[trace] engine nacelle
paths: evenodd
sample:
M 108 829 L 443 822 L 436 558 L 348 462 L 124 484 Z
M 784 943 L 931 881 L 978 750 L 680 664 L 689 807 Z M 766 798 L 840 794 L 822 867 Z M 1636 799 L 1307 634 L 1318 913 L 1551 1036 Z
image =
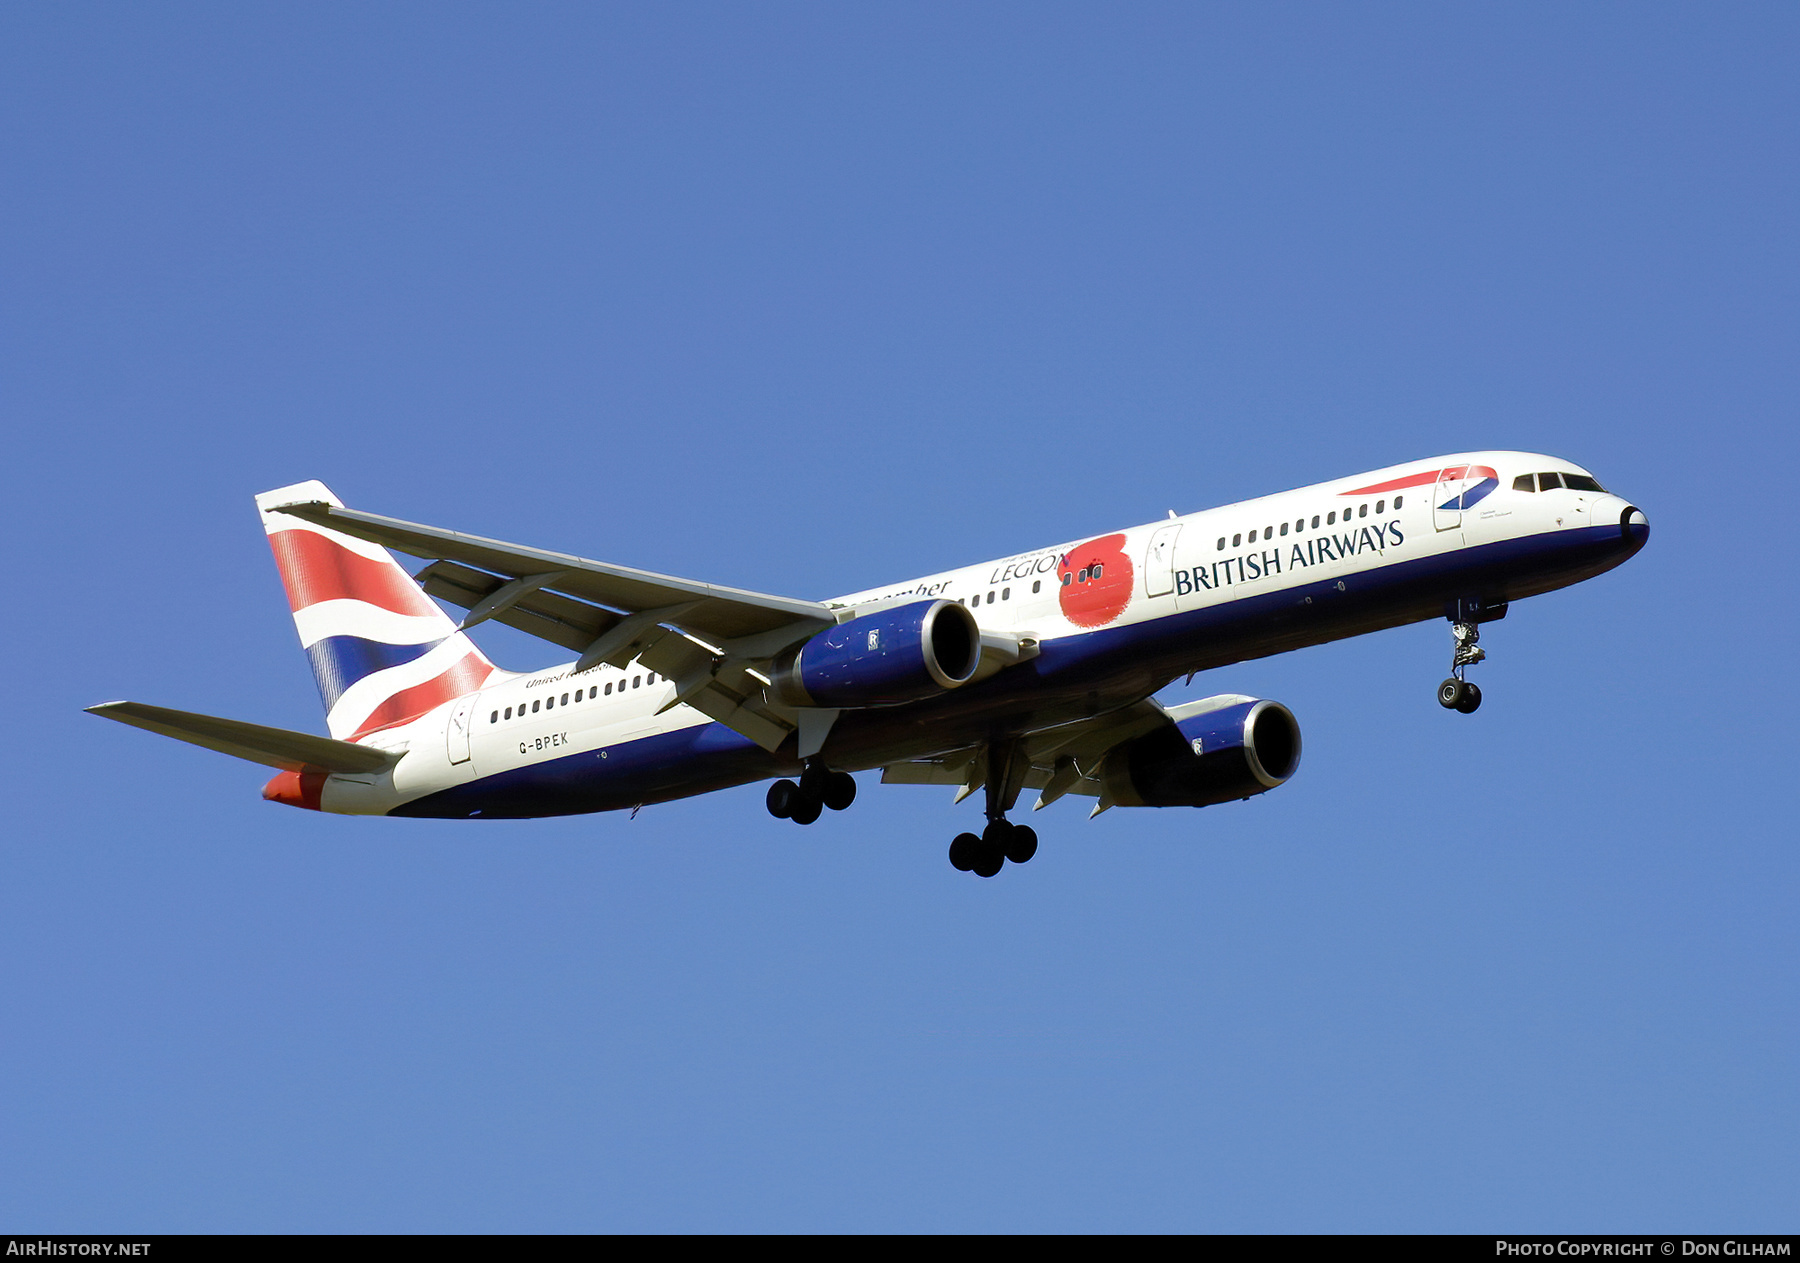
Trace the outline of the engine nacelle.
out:
M 1203 806 L 1261 794 L 1286 782 L 1297 768 L 1302 747 L 1298 722 L 1285 706 L 1271 701 L 1237 697 L 1221 699 L 1225 704 L 1182 718 L 1177 707 L 1174 730 L 1166 728 L 1125 743 L 1106 754 L 1102 776 L 1109 797 L 1119 806 Z
M 963 605 L 943 600 L 925 600 L 862 615 L 821 633 L 776 661 L 772 682 L 777 699 L 790 705 L 832 708 L 855 708 L 910 702 L 933 696 L 968 682 L 975 674 L 981 658 L 981 636 L 974 615 Z

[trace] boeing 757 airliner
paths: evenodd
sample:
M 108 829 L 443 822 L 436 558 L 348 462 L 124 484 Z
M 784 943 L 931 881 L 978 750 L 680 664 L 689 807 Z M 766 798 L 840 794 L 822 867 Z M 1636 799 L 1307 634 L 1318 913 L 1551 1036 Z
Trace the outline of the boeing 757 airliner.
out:
M 91 712 L 280 770 L 262 791 L 272 801 L 336 813 L 500 820 L 635 808 L 769 778 L 768 811 L 803 825 L 853 802 L 856 772 L 880 769 L 883 783 L 954 785 L 958 800 L 983 792 L 987 826 L 951 841 L 950 863 L 987 878 L 1036 854 L 1036 831 L 1006 819 L 1024 789 L 1038 790 L 1037 809 L 1075 793 L 1108 807 L 1200 807 L 1258 795 L 1289 780 L 1301 759 L 1300 727 L 1281 703 L 1231 693 L 1167 708 L 1152 696 L 1180 676 L 1384 628 L 1444 617 L 1454 631 L 1451 673 L 1437 690 L 1443 708 L 1472 714 L 1482 700 L 1466 669 L 1482 660 L 1480 625 L 1505 617 L 1509 603 L 1597 576 L 1636 554 L 1649 536 L 1646 515 L 1567 460 L 1518 452 L 1479 452 L 1410 463 L 818 602 L 721 587 L 350 510 L 316 480 L 259 495 L 257 505 L 326 709 L 329 738 L 129 702 L 101 703 Z M 517 674 L 494 666 L 466 633 L 491 618 L 580 655 L 558 668 Z M 389 549 L 430 561 L 413 577 Z M 431 598 L 468 611 L 457 624 Z

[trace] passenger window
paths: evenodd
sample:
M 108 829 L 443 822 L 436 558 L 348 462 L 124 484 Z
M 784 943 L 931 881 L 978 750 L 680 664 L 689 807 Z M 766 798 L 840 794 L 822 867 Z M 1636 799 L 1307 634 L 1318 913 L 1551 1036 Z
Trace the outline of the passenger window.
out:
M 637 676 L 633 676 L 632 686 L 634 689 L 641 686 L 641 677 Z
M 1318 515 L 1314 515 L 1311 519 L 1311 525 L 1312 529 L 1317 529 L 1320 524 L 1320 519 Z
M 1400 510 L 1402 506 L 1403 498 L 1402 496 L 1396 496 L 1393 507 L 1396 512 Z
M 588 691 L 588 696 L 590 700 L 598 697 L 599 693 L 599 686 L 591 686 Z
M 557 699 L 553 695 L 544 699 L 544 705 L 546 710 L 554 708 Z
M 1334 511 L 1327 514 L 1326 521 L 1327 525 L 1335 524 L 1336 520 L 1336 512 Z
M 1090 577 L 1097 580 L 1103 575 L 1104 568 L 1102 564 L 1095 563 L 1091 568 Z
M 613 684 L 609 681 L 604 686 L 604 695 L 611 695 L 613 691 Z
M 1001 590 L 1001 599 L 1006 600 L 1010 599 L 1010 587 L 1006 587 Z
M 1512 490 L 1519 492 L 1533 493 L 1536 491 L 1534 475 L 1530 474 L 1518 475 L 1513 481 Z
M 1303 532 L 1306 528 L 1306 524 L 1305 517 L 1296 521 L 1294 529 L 1296 533 Z
M 1375 511 L 1377 515 L 1382 515 L 1385 511 L 1385 500 L 1378 500 L 1375 507 Z
M 1032 589 L 1033 594 L 1038 594 L 1041 590 L 1041 580 L 1035 580 Z
M 1539 473 L 1538 478 L 1541 491 L 1547 491 L 1562 488 L 1562 479 L 1558 473 Z
M 490 714 L 490 724 L 497 723 L 499 718 L 499 712 L 496 710 Z
M 1284 521 L 1280 526 L 1280 535 L 1285 536 L 1289 533 L 1289 527 L 1288 523 Z
M 1061 577 L 1061 585 L 1067 587 L 1073 582 L 1073 578 L 1072 574 L 1065 572 Z
M 509 706 L 504 709 L 504 718 L 510 720 L 512 717 L 512 707 Z
M 1232 547 L 1237 548 L 1241 543 L 1241 534 L 1234 534 L 1232 538 Z
M 539 711 L 542 701 L 534 700 L 531 707 L 532 713 L 536 713 Z
M 563 694 L 561 700 L 562 704 L 566 706 L 569 704 L 569 694 Z
M 1367 517 L 1369 512 L 1369 506 L 1367 502 L 1365 502 L 1359 507 L 1358 514 L 1359 517 Z
M 1223 551 L 1225 549 L 1227 542 L 1225 537 L 1219 537 L 1217 547 L 1219 551 Z

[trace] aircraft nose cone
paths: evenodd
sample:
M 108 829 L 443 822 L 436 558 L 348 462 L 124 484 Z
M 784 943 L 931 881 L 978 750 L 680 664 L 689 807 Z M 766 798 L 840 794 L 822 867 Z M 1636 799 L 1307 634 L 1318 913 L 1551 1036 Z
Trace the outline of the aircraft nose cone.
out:
M 1646 515 L 1639 509 L 1634 506 L 1629 506 L 1620 514 L 1621 535 L 1634 551 L 1642 547 L 1647 541 L 1649 534 L 1649 525 Z

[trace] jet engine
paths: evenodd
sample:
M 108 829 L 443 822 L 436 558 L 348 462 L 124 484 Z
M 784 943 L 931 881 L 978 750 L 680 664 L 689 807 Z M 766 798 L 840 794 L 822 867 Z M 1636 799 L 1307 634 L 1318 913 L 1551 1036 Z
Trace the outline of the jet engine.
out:
M 917 701 L 965 684 L 975 675 L 981 656 L 981 637 L 974 615 L 963 605 L 943 600 L 924 600 L 859 616 L 819 634 L 776 660 L 772 677 L 775 696 L 788 705 L 833 708 L 856 708 Z
M 1297 768 L 1301 750 L 1300 728 L 1291 712 L 1279 703 L 1245 697 L 1226 697 L 1223 705 L 1183 717 L 1177 707 L 1175 724 L 1124 743 L 1106 754 L 1102 771 L 1103 784 L 1113 803 L 1123 806 L 1202 806 L 1251 797 L 1283 784 Z

